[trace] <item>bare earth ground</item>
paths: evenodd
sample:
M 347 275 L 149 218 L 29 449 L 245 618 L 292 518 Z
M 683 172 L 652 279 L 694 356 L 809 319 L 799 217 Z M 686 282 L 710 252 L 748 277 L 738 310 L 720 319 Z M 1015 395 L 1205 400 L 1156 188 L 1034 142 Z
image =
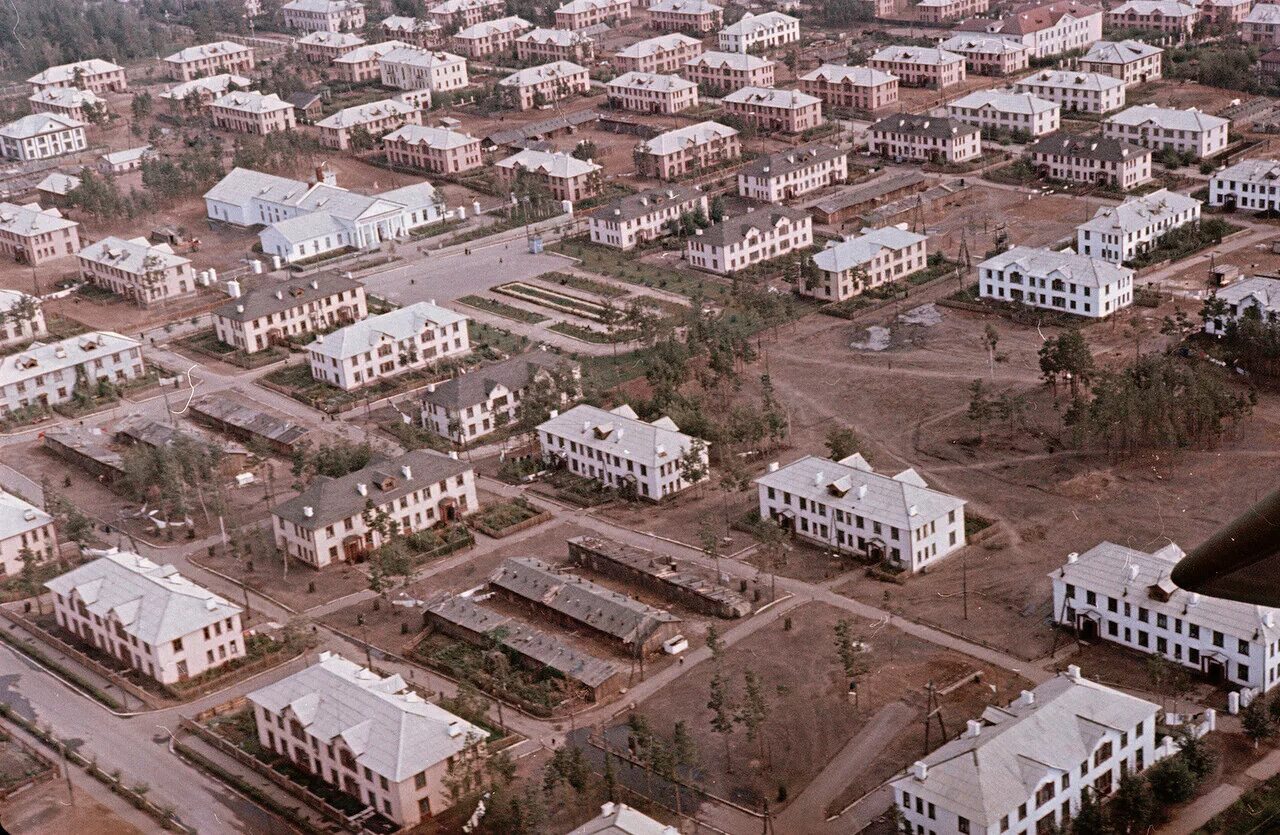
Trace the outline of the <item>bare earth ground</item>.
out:
M 1135 90 L 1126 91 L 1126 105 L 1154 103 L 1161 106 L 1185 109 L 1194 108 L 1214 115 L 1227 107 L 1233 99 L 1246 100 L 1250 97 L 1237 91 L 1205 86 L 1195 82 L 1175 79 L 1164 79 L 1141 85 Z
M 82 791 L 75 791 L 75 806 L 68 805 L 66 785 L 62 780 L 53 780 L 22 792 L 0 808 L 0 818 L 8 831 L 25 835 L 62 835 L 73 832 L 91 832 L 95 835 L 142 835 L 142 831 L 120 818 L 111 810 L 89 797 Z
M 1000 231 L 1006 232 L 1010 243 L 1029 246 L 1046 246 L 1068 238 L 1074 239 L 1076 226 L 1093 216 L 1101 202 L 1069 198 L 1061 195 L 1028 195 L 987 185 L 973 185 L 945 200 L 936 202 L 925 210 L 923 220 L 930 238 L 930 247 L 953 257 L 958 253 L 962 238 L 967 242 L 973 264 L 983 260 L 984 253 L 993 247 Z

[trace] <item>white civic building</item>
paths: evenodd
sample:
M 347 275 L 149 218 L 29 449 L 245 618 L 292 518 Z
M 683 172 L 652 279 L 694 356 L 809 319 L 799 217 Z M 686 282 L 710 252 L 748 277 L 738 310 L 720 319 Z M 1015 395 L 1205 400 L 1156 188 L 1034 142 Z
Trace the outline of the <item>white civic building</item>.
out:
M 1280 211 L 1280 161 L 1273 159 L 1246 159 L 1215 173 L 1210 180 L 1208 201 L 1211 206 L 1236 208 L 1257 211 Z
M 308 359 L 313 377 L 345 390 L 356 389 L 384 378 L 431 366 L 446 358 L 464 356 L 470 352 L 467 317 L 429 302 L 420 302 L 376 316 L 368 317 L 326 335 L 318 335 L 308 347 Z
M 1067 671 L 1022 694 L 1006 707 L 988 706 L 977 720 L 970 720 L 964 733 L 913 764 L 907 772 L 891 782 L 895 804 L 910 832 L 983 835 L 1047 832 L 1079 813 L 1082 791 L 1088 789 L 1096 797 L 1106 798 L 1117 788 L 1124 774 L 1141 772 L 1173 749 L 1172 744 L 1154 738 L 1160 706 L 1083 678 L 1078 667 L 1071 665 Z
M 42 561 L 51 559 L 57 554 L 57 540 L 53 517 L 43 510 L 8 492 L 0 491 L 0 577 L 12 577 L 21 573 L 27 554 L 32 560 Z
M 77 385 L 96 386 L 99 381 L 120 384 L 142 376 L 145 370 L 140 342 L 113 332 L 100 331 L 84 333 L 51 343 L 34 342 L 19 353 L 0 357 L 0 416 L 24 408 L 42 408 L 68 401 L 73 397 Z
M 1169 575 L 1185 553 L 1173 542 L 1151 553 L 1104 541 L 1083 554 L 1069 553 L 1066 564 L 1049 575 L 1053 584 L 1055 622 L 1073 629 L 1088 640 L 1106 640 L 1199 671 L 1216 683 L 1270 690 L 1280 676 L 1280 626 L 1274 609 L 1187 592 L 1174 584 Z
M 652 422 L 645 422 L 626 404 L 609 411 L 588 405 L 580 405 L 560 414 L 553 413 L 551 418 L 536 428 L 543 459 L 550 462 L 559 462 L 571 472 L 596 481 L 607 487 L 622 489 L 633 486 L 638 497 L 658 501 L 693 485 L 680 461 L 692 450 L 698 448 L 702 481 L 710 478 L 706 443 L 685 433 L 668 417 L 662 417 Z
M 112 549 L 99 558 L 43 584 L 54 594 L 54 611 L 58 624 L 81 639 L 161 683 L 170 685 L 204 673 L 245 656 L 240 608 L 179 574 L 173 565 L 159 565 L 134 553 Z
M 774 521 L 797 536 L 840 551 L 858 551 L 876 556 L 916 573 L 942 560 L 966 545 L 964 500 L 930 488 L 912 468 L 891 476 L 876 473 L 859 453 L 837 461 L 809 455 L 783 467 L 773 462 L 766 473 L 757 479 L 760 519 Z
M 1016 246 L 978 264 L 980 297 L 993 299 L 1095 318 L 1102 318 L 1132 303 L 1133 270 L 1100 259 L 1065 251 Z
M 1203 331 L 1212 335 L 1221 335 L 1225 333 L 1229 323 L 1247 317 L 1256 317 L 1260 322 L 1273 323 L 1280 319 L 1280 279 L 1259 276 L 1243 279 L 1213 292 L 1217 299 L 1227 306 L 1221 315 L 1205 318 Z
M 0 128 L 0 156 L 22 162 L 28 162 L 61 156 L 85 150 L 87 146 L 85 123 L 61 113 L 36 113 L 18 118 Z
M 1082 255 L 1098 258 L 1117 264 L 1122 264 L 1153 248 L 1162 236 L 1185 225 L 1198 223 L 1201 215 L 1201 201 L 1185 195 L 1161 189 L 1147 195 L 1128 197 L 1118 206 L 1103 206 L 1098 209 L 1093 218 L 1077 226 L 1077 252 Z

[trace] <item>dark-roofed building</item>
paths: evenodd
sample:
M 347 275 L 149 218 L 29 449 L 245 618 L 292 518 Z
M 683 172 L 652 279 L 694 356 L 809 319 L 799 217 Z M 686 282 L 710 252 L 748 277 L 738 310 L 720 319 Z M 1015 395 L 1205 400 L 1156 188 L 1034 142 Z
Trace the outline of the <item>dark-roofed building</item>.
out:
M 313 92 L 305 91 L 300 91 L 285 97 L 285 101 L 294 106 L 296 119 L 300 122 L 313 123 L 323 117 L 323 99 L 321 95 Z
M 364 288 L 360 282 L 334 274 L 271 283 L 234 297 L 214 310 L 212 316 L 216 335 L 220 341 L 249 353 L 265 350 L 274 343 L 289 336 L 330 329 L 364 319 L 368 314 Z
M 831 225 L 841 224 L 875 207 L 928 188 L 928 183 L 922 172 L 911 170 L 898 173 L 888 174 L 871 181 L 843 189 L 837 193 L 823 198 L 809 207 L 819 223 Z
M 709 213 L 707 196 L 693 186 L 672 185 L 619 198 L 607 204 L 591 216 L 589 223 L 591 240 L 595 243 L 628 251 L 641 243 L 657 239 L 668 233 L 668 224 L 679 221 L 683 215 L 701 210 L 704 216 Z
M 872 154 L 894 159 L 956 163 L 966 162 L 981 156 L 981 132 L 979 128 L 952 119 L 904 113 L 897 113 L 880 120 L 869 129 L 869 149 Z
M 46 450 L 93 475 L 101 484 L 110 485 L 124 477 L 124 457 L 110 445 L 110 436 L 97 427 L 82 427 L 74 425 L 64 425 L 49 428 L 42 432 L 42 444 Z
M 606 538 L 587 535 L 568 540 L 569 555 L 577 564 L 630 583 L 635 583 L 700 613 L 725 618 L 744 617 L 752 613 L 751 603 L 732 589 L 709 580 L 698 573 L 682 569 L 675 558 Z
M 689 238 L 686 248 L 686 255 L 691 266 L 720 274 L 729 274 L 762 262 L 784 256 L 793 251 L 811 246 L 813 242 L 812 221 L 807 212 L 780 205 L 771 205 L 734 218 L 728 218 Z
M 460 596 L 452 596 L 426 608 L 425 614 L 427 621 L 440 632 L 485 648 L 494 640 L 533 669 L 544 668 L 588 692 L 592 700 L 598 701 L 617 694 L 623 685 L 618 669 L 608 662 L 577 650 L 549 634 Z
M 125 417 L 114 429 L 114 437 L 117 442 L 128 445 L 141 445 L 152 448 L 169 447 L 185 442 L 214 447 L 222 454 L 219 463 L 223 475 L 230 476 L 244 472 L 248 464 L 249 452 L 239 444 L 216 441 L 205 436 L 201 430 L 182 429 L 175 425 L 138 415 Z
M 593 111 L 582 111 L 557 116 L 549 119 L 531 123 L 522 126 L 495 132 L 485 137 L 484 143 L 488 148 L 517 147 L 517 143 L 528 140 L 537 140 L 572 133 L 580 126 L 600 119 L 600 113 Z
M 490 580 L 491 586 L 508 599 L 527 605 L 544 614 L 575 626 L 586 626 L 598 634 L 619 644 L 631 653 L 640 654 L 658 652 L 663 643 L 678 634 L 680 618 L 572 574 L 557 572 L 553 566 L 535 558 L 517 557 L 506 560 Z
M 306 438 L 308 430 L 304 427 L 245 403 L 224 392 L 217 395 L 198 398 L 191 402 L 190 409 L 193 417 L 246 443 L 262 443 L 280 455 L 290 456 L 298 444 Z
M 845 180 L 848 174 L 847 152 L 829 145 L 816 143 L 758 157 L 739 171 L 737 179 L 739 196 L 771 203 L 776 203 L 796 198 Z
M 318 476 L 305 491 L 272 510 L 275 542 L 279 549 L 318 569 L 334 562 L 359 562 L 367 552 L 381 546 L 388 538 L 371 524 L 376 514 L 387 514 L 393 530 L 401 534 L 429 528 L 473 512 L 477 507 L 473 466 L 456 458 L 427 450 L 414 450 L 392 460 L 377 460 L 362 469 L 339 478 Z
M 439 435 L 458 442 L 467 442 L 489 434 L 515 420 L 521 402 L 532 385 L 541 384 L 554 390 L 563 386 L 567 389 L 560 392 L 560 404 L 577 397 L 580 391 L 580 365 L 561 356 L 543 351 L 534 351 L 464 373 L 442 383 L 430 384 L 422 395 L 421 425 Z
M 1117 139 L 1099 136 L 1082 137 L 1062 132 L 1058 132 L 1041 138 L 1027 148 L 1027 156 L 1042 175 L 1057 180 L 1087 184 L 1099 183 L 1126 190 L 1147 182 L 1152 178 L 1152 150 Z

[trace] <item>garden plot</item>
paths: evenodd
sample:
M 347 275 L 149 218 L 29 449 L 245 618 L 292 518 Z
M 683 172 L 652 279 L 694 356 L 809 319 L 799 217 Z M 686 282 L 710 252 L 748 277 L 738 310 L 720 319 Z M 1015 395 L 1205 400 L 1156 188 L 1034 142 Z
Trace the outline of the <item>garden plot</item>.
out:
M 494 292 L 504 295 L 558 312 L 578 316 L 596 322 L 604 322 L 609 316 L 609 306 L 588 299 L 561 291 L 540 287 L 524 282 L 516 281 L 499 285 L 494 288 Z

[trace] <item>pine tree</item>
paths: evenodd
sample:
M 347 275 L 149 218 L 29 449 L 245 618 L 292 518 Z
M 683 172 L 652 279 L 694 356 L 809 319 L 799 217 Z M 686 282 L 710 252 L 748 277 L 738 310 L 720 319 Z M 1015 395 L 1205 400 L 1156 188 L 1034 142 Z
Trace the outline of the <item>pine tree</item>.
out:
M 730 737 L 734 730 L 734 705 L 727 681 L 718 669 L 710 684 L 710 697 L 706 707 L 712 711 L 711 727 L 714 732 L 723 735 L 726 770 L 729 774 L 733 772 L 730 745 Z
M 1150 788 L 1145 778 L 1140 773 L 1128 772 L 1121 778 L 1117 790 L 1108 805 L 1108 817 L 1111 825 L 1119 835 L 1128 835 L 1144 831 L 1153 822 L 1155 814 L 1155 802 Z

